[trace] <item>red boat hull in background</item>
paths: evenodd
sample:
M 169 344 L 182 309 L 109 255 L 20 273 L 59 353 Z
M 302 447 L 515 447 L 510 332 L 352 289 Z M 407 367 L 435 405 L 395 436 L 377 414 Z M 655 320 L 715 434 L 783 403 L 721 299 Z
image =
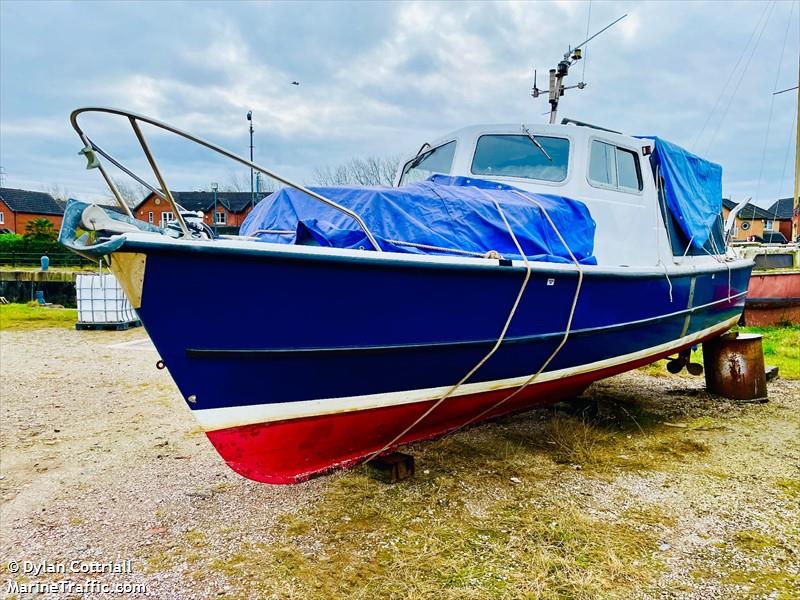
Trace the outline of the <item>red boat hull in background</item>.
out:
M 751 276 L 743 318 L 746 325 L 751 326 L 765 326 L 785 324 L 800 324 L 800 270 L 789 270 L 770 272 L 754 270 Z

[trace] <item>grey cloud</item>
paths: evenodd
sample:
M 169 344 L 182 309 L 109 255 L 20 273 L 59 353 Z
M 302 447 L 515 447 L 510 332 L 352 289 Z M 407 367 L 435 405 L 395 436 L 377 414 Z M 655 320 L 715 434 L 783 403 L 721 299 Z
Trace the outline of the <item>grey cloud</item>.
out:
M 315 167 L 343 162 L 353 156 L 405 152 L 450 129 L 481 122 L 543 122 L 546 102 L 529 98 L 533 67 L 539 68 L 540 83 L 569 44 L 579 42 L 586 33 L 586 3 L 540 3 L 28 3 L 0 2 L 0 161 L 6 173 L 6 185 L 43 188 L 56 183 L 86 197 L 105 193 L 95 173 L 84 172 L 75 154 L 79 145 L 66 120 L 70 109 L 82 104 L 114 104 L 157 116 L 246 154 L 248 144 L 245 111 L 254 109 L 257 158 L 297 179 L 309 179 Z M 609 2 L 592 4 L 592 31 L 627 11 L 631 17 L 588 46 L 585 90 L 568 94 L 562 114 L 638 134 L 656 134 L 691 147 L 765 4 L 761 3 L 720 3 Z M 777 60 L 791 4 L 777 3 L 747 73 L 713 144 L 708 144 L 723 110 L 718 110 L 696 148 L 725 167 L 725 191 L 740 196 L 756 193 L 770 101 L 775 101 L 759 199 L 762 205 L 790 191 L 788 174 L 780 180 L 792 129 L 793 94 L 771 98 Z M 156 136 L 153 144 L 175 187 L 195 189 L 214 179 L 224 181 L 230 167 L 177 142 Z M 93 121 L 94 138 L 113 147 L 120 156 L 143 165 L 131 137 L 116 138 L 124 129 Z M 791 28 L 780 83 L 793 86 L 799 32 Z M 570 75 L 570 84 L 580 80 L 581 64 Z

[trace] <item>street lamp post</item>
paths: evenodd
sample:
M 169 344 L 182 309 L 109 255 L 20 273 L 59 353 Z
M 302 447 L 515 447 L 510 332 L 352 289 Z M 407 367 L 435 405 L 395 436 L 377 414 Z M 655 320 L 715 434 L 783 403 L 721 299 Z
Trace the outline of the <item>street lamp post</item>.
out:
M 216 238 L 217 232 L 217 197 L 218 185 L 215 181 L 211 183 L 211 188 L 213 192 L 214 200 L 214 205 L 212 221 L 213 225 L 213 231 Z
M 253 136 L 254 132 L 252 116 L 252 109 L 247 114 L 247 119 L 249 123 L 250 145 L 250 162 L 252 163 L 254 159 L 253 148 Z M 251 180 L 251 207 L 254 207 L 255 203 L 254 182 L 254 171 L 252 166 L 250 170 Z

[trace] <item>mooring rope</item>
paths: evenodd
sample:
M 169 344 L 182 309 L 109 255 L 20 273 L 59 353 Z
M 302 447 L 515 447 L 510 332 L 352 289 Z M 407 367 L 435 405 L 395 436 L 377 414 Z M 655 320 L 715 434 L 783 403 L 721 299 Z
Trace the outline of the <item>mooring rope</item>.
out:
M 564 239 L 561 233 L 542 204 L 532 198 L 513 190 L 516 194 L 538 206 L 542 211 L 550 225 L 569 254 L 578 271 L 578 281 L 569 314 L 564 335 L 560 343 L 542 365 L 539 370 L 526 380 L 523 384 L 510 394 L 458 427 L 451 432 L 452 433 L 476 421 L 495 410 L 522 391 L 537 379 L 565 345 L 570 334 L 574 316 L 582 285 L 584 275 L 582 266 L 576 258 Z
M 367 462 L 373 459 L 390 448 L 400 440 L 426 418 L 447 399 L 491 358 L 499 348 L 503 341 L 528 284 L 532 271 L 530 262 L 524 253 L 502 209 L 497 201 L 492 199 L 525 265 L 525 277 L 498 338 L 491 350 L 457 383 L 452 386 L 431 406 L 413 422 L 382 447 L 368 456 L 365 460 Z
M 725 265 L 727 271 L 727 275 L 728 283 L 727 281 L 728 290 L 727 299 L 729 303 L 732 299 L 731 291 L 732 289 L 732 281 L 731 270 L 727 255 L 727 245 L 725 254 L 720 253 L 719 247 L 717 245 L 710 227 L 708 225 L 707 228 L 712 249 L 714 253 L 710 252 L 704 245 L 702 249 L 717 262 Z
M 660 166 L 656 166 L 655 176 L 657 188 L 656 223 L 657 264 L 661 265 L 664 271 L 664 274 L 668 284 L 668 292 L 670 304 L 673 302 L 673 286 L 669 274 L 667 266 L 662 259 L 660 241 L 660 232 L 661 222 L 663 219 L 663 225 L 666 231 L 667 242 L 669 247 L 673 265 L 675 264 L 674 255 L 672 255 L 672 243 L 671 236 L 667 219 L 669 215 L 667 211 L 666 204 L 665 195 L 663 187 L 663 180 L 660 175 Z M 664 203 L 662 211 L 662 198 Z

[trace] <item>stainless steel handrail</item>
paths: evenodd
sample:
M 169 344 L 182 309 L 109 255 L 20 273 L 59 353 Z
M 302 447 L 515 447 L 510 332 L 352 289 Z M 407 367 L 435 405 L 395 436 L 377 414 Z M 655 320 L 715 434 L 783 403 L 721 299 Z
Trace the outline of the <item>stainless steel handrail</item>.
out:
M 154 158 L 136 121 L 149 124 L 189 140 L 262 173 L 286 185 L 296 189 L 352 218 L 360 227 L 376 251 L 382 251 L 376 239 L 363 220 L 357 213 L 305 187 L 217 145 L 157 120 L 133 112 L 107 107 L 83 107 L 73 111 L 70 116 L 70 122 L 85 146 L 107 158 L 116 166 L 141 183 L 143 181 L 111 157 L 91 140 L 78 125 L 77 119 L 80 114 L 92 112 L 110 114 L 127 117 L 158 182 L 162 189 L 160 194 L 170 205 L 185 235 L 189 235 L 189 230 L 172 195 L 167 187 Z M 122 198 L 116 186 L 102 164 L 98 162 L 97 166 L 115 198 L 128 215 L 133 217 L 130 209 Z M 151 186 L 147 185 L 151 190 L 156 191 Z

